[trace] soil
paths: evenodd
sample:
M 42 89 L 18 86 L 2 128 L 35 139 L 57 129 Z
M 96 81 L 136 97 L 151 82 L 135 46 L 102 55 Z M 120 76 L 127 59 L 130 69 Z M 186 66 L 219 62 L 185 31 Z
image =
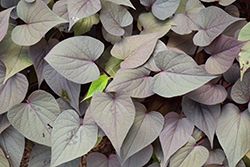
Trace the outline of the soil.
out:
M 80 163 L 79 167 L 87 167 L 86 165 L 86 161 L 87 155 L 91 153 L 92 152 L 98 152 L 102 153 L 108 157 L 111 154 L 115 154 L 115 151 L 111 143 L 107 137 L 105 136 L 99 144 L 99 145 L 94 148 L 85 155 L 81 157 L 81 165 Z M 32 147 L 31 145 L 27 145 L 25 148 L 23 157 L 21 162 L 20 167 L 28 167 L 29 160 L 30 154 L 31 156 Z

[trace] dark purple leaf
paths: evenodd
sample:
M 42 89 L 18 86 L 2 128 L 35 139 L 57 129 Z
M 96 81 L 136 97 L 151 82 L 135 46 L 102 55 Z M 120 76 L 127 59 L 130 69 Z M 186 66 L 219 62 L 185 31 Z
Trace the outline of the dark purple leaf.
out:
M 212 74 L 221 74 L 227 71 L 231 66 L 236 57 L 240 51 L 240 49 L 247 43 L 245 42 L 236 40 L 236 39 L 222 35 L 221 35 L 208 46 L 203 49 L 207 52 L 207 53 L 211 55 L 207 60 L 205 64 L 205 70 Z
M 164 166 L 168 165 L 166 163 L 171 156 L 189 140 L 192 134 L 194 127 L 194 125 L 186 118 L 180 118 L 180 117 L 177 113 L 173 112 L 171 112 L 166 115 L 165 116 L 165 120 L 164 127 L 162 131 L 159 136 L 164 155 L 164 161 L 163 166 Z
M 190 119 L 192 123 L 204 132 L 208 137 L 210 141 L 211 145 L 212 148 L 213 146 L 213 141 L 215 132 L 220 114 L 221 112 L 220 105 L 206 105 L 198 103 L 194 101 L 189 98 L 184 96 L 183 100 L 182 101 L 182 107 L 183 111 L 187 117 L 188 118 Z

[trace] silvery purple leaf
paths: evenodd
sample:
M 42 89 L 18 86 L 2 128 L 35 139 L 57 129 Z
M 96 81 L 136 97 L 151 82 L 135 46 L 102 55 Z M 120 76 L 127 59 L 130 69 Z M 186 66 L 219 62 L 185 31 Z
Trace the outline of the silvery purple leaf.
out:
M 9 23 L 10 12 L 16 7 L 12 7 L 10 8 L 9 8 L 5 10 L 0 12 L 0 41 L 2 41 L 7 32 Z
M 134 121 L 135 117 L 135 107 L 129 95 L 128 95 L 124 92 L 117 92 L 113 94 L 109 93 L 100 92 L 96 92 L 93 96 L 91 100 L 90 109 L 93 117 L 95 121 L 105 133 L 110 140 L 115 149 L 118 154 L 120 153 L 120 149 L 125 138 Z M 109 122 L 111 123 L 106 123 Z
M 88 83 L 98 79 L 100 74 L 99 70 L 94 61 L 99 58 L 104 50 L 104 44 L 98 40 L 94 38 L 87 36 L 78 36 L 76 37 L 72 37 L 62 41 L 55 46 L 47 55 L 44 59 L 60 74 L 64 77 L 71 81 L 81 84 Z
M 121 167 L 121 165 L 119 161 L 118 160 L 117 156 L 118 155 L 112 154 L 107 158 L 104 154 L 96 152 L 94 152 L 90 153 L 87 157 L 87 166 L 90 167 Z

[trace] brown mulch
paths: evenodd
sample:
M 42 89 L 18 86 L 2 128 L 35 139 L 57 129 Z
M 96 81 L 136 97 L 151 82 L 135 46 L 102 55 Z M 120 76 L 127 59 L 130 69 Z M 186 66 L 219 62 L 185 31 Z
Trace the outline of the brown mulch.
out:
M 86 167 L 86 161 L 87 155 L 88 155 L 92 152 L 99 152 L 104 154 L 108 157 L 111 154 L 115 154 L 115 151 L 111 143 L 107 137 L 105 136 L 99 144 L 85 155 L 81 157 L 81 165 L 80 163 L 79 167 Z M 25 146 L 24 154 L 21 162 L 20 167 L 28 167 L 29 158 L 31 154 L 32 148 L 32 146 L 30 145 L 26 145 L 28 146 Z

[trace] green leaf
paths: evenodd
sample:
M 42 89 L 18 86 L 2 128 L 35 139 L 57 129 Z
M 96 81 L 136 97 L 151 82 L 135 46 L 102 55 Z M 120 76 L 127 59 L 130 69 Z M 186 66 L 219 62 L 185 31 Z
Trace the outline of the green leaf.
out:
M 16 129 L 11 126 L 5 130 L 5 131 L 0 134 L 0 146 L 3 150 L 5 153 L 6 157 L 7 157 L 11 167 L 16 167 L 20 166 L 20 163 L 24 152 L 25 140 L 24 136 L 17 131 Z
M 50 94 L 46 92 L 41 90 L 37 90 L 32 93 L 28 98 L 27 103 L 21 103 L 16 105 L 9 109 L 7 116 L 13 127 L 19 131 L 21 133 L 27 138 L 33 141 L 44 145 L 49 146 L 51 145 L 51 133 L 54 122 L 59 114 L 60 114 L 60 109 L 54 97 Z
M 238 36 L 238 40 L 243 41 L 245 41 L 250 40 L 250 22 L 244 26 L 240 31 Z
M 5 155 L 5 154 L 2 149 L 1 147 L 0 149 L 0 166 L 3 167 L 9 167 L 10 166 L 7 158 Z
M 121 68 L 135 68 L 142 65 L 143 64 L 148 60 L 150 56 L 153 52 L 158 39 L 159 38 L 166 33 L 164 32 L 157 32 L 159 33 L 154 33 L 142 35 L 136 35 L 128 37 L 126 37 L 117 42 L 113 47 L 111 51 L 111 55 L 119 59 L 125 60 L 121 63 Z
M 109 79 L 105 74 L 103 75 L 101 75 L 97 80 L 92 82 L 89 89 L 87 94 L 85 98 L 81 101 L 83 101 L 93 96 L 95 92 L 100 91 L 102 92 L 105 88 Z
M 51 146 L 52 144 L 51 166 L 57 166 L 64 163 L 79 157 L 85 154 L 91 150 L 95 145 L 97 141 L 97 139 L 98 127 L 94 124 L 83 124 L 81 119 L 77 113 L 73 110 L 69 109 L 70 110 L 66 110 L 59 115 L 55 122 L 52 133 Z
M 187 144 L 176 152 L 170 159 L 170 166 L 173 167 L 200 167 L 205 163 L 209 156 L 209 151 L 203 146 L 196 145 L 194 138 L 191 137 Z
M 157 19 L 151 12 L 147 13 L 144 13 L 139 16 L 139 21 L 140 23 L 143 27 L 143 32 L 142 30 L 141 34 L 147 34 L 152 33 L 165 31 L 166 34 L 169 30 L 170 30 L 172 25 L 176 25 L 171 19 L 161 20 Z
M 134 121 L 135 115 L 135 108 L 133 103 L 132 100 L 129 95 L 125 94 L 125 92 L 118 92 L 113 95 L 111 93 L 97 92 L 96 92 L 91 99 L 90 108 L 92 115 L 95 121 L 105 133 L 110 140 L 118 154 L 120 153 L 120 149 L 125 138 L 128 132 Z
M 4 83 L 12 76 L 29 66 L 32 65 L 32 62 L 28 54 L 28 47 L 18 45 L 13 42 L 11 38 L 11 34 L 12 30 L 16 27 L 14 26 L 16 25 L 10 24 L 6 35 L 2 41 L 0 43 L 0 49 L 1 47 L 0 54 L 0 60 L 5 64 L 6 68 L 6 73 Z
M 26 0 L 22 0 L 18 3 L 17 8 L 17 13 L 20 18 L 21 19 L 25 22 L 28 24 L 26 24 L 20 25 L 15 28 L 12 33 L 12 39 L 16 44 L 24 46 L 29 46 L 34 44 L 40 41 L 41 39 L 50 29 L 58 24 L 65 23 L 69 22 L 68 21 L 60 17 L 50 10 L 46 4 L 42 1 L 41 0 L 37 0 L 33 3 L 28 3 L 24 1 Z
M 74 35 L 76 36 L 80 36 L 78 35 L 84 34 L 89 31 L 91 30 L 92 26 L 99 23 L 100 19 L 99 20 L 99 15 L 97 14 L 93 14 L 95 15 L 92 15 L 88 17 L 83 18 L 76 22 L 73 27 L 74 29 Z
M 240 50 L 242 51 L 239 53 L 239 57 L 240 71 L 240 75 L 242 81 L 243 77 L 244 74 L 250 66 L 250 56 L 249 58 L 250 50 L 250 42 L 247 42 Z
M 234 167 L 243 157 L 249 150 L 250 148 L 250 114 L 248 110 L 241 112 L 238 107 L 231 103 L 227 103 L 229 104 L 224 105 L 222 109 L 221 115 L 219 119 L 218 124 L 216 131 L 216 134 L 228 160 L 229 166 L 230 167 Z
M 121 64 L 122 60 L 116 58 L 112 56 L 111 56 L 107 62 L 105 67 L 105 71 L 113 77 L 114 77 L 116 73 L 120 68 L 120 62 Z
M 99 70 L 94 61 L 99 58 L 104 50 L 104 44 L 98 40 L 94 38 L 87 36 L 79 36 L 75 37 L 72 37 L 64 40 L 55 46 L 47 55 L 44 59 L 60 74 L 69 80 L 81 84 L 91 82 L 98 79 L 100 74 Z
M 210 74 L 205 71 L 202 67 L 198 66 L 196 62 L 189 56 L 185 54 L 169 50 L 165 50 L 167 51 L 163 51 L 156 53 L 155 60 L 157 67 L 161 69 L 161 72 L 155 75 L 152 80 L 151 85 L 154 92 L 161 96 L 166 97 L 172 97 L 182 95 L 196 89 L 212 79 L 217 77 Z
M 67 0 L 68 13 L 69 17 L 70 23 L 69 29 L 79 20 L 86 17 L 90 16 L 98 12 L 101 8 L 101 4 L 100 0 Z

